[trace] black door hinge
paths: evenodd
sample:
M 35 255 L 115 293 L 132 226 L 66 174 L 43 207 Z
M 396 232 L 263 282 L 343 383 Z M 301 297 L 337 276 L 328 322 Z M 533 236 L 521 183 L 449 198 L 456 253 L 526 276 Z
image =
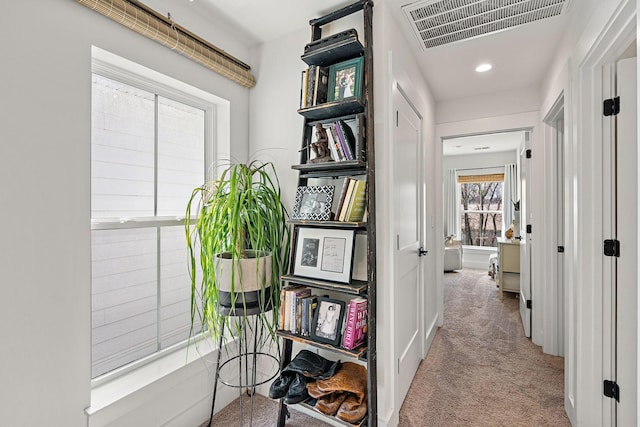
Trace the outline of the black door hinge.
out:
M 603 105 L 603 114 L 604 116 L 608 116 L 617 115 L 620 111 L 620 98 L 619 96 L 614 98 L 604 100 Z
M 532 151 L 531 149 L 527 149 L 526 152 L 526 158 L 532 158 Z
M 532 226 L 531 224 L 527 224 L 526 228 L 526 232 L 527 234 L 531 234 L 532 232 Z
M 526 300 L 526 308 L 528 309 L 532 309 L 532 300 Z
M 564 253 L 565 251 L 565 250 L 564 246 L 558 246 L 558 253 Z
M 619 402 L 620 392 L 618 384 L 614 381 L 608 380 L 604 380 L 604 395 L 607 397 L 612 398 Z
M 604 255 L 606 256 L 610 256 L 619 257 L 620 255 L 620 242 L 617 240 L 609 239 L 604 241 Z

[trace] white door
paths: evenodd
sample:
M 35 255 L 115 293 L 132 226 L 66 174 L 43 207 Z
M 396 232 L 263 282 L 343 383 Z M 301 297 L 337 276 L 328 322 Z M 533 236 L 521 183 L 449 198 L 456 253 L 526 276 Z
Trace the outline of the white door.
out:
M 521 203 L 521 219 L 520 223 L 521 231 L 520 235 L 524 242 L 520 247 L 520 313 L 524 331 L 526 337 L 531 337 L 531 306 L 532 302 L 531 287 L 531 233 L 527 233 L 527 225 L 531 223 L 530 218 L 530 209 L 531 165 L 531 158 L 526 156 L 531 145 L 530 140 L 530 131 L 525 133 L 525 148 L 521 153 L 520 157 Z
M 422 338 L 422 287 L 421 266 L 419 250 L 421 246 L 421 219 L 423 215 L 420 211 L 421 190 L 420 179 L 421 139 L 420 128 L 421 120 L 400 91 L 395 90 L 393 98 L 395 115 L 395 125 L 393 135 L 393 182 L 391 187 L 393 191 L 393 224 L 395 236 L 394 282 L 394 306 L 395 354 L 397 374 L 396 403 L 399 407 L 403 402 L 421 359 Z
M 617 312 L 616 327 L 616 378 L 620 391 L 620 395 L 616 410 L 617 425 L 622 427 L 626 426 L 637 425 L 638 420 L 637 381 L 638 299 L 638 185 L 637 114 L 636 57 L 619 61 L 617 65 L 617 93 L 620 98 L 620 111 L 615 118 L 617 125 L 617 139 L 616 143 L 617 155 L 617 191 L 616 234 L 620 244 L 620 254 L 616 260 L 617 280 L 616 289 Z

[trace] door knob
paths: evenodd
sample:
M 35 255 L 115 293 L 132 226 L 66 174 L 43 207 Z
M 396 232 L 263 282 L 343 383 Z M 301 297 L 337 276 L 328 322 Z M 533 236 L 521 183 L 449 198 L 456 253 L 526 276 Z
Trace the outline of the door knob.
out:
M 418 256 L 423 256 L 427 255 L 428 251 L 429 250 L 426 250 L 422 247 L 421 246 L 418 250 Z

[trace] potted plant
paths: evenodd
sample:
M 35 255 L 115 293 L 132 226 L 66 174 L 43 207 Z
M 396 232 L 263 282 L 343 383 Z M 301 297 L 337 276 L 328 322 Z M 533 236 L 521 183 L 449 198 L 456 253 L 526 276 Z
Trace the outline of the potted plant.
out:
M 224 171 L 219 179 L 194 189 L 186 209 L 186 237 L 190 256 L 189 269 L 191 281 L 191 302 L 192 336 L 195 321 L 199 318 L 213 336 L 218 338 L 222 332 L 223 318 L 230 313 L 239 320 L 236 327 L 247 320 L 248 312 L 257 314 L 261 329 L 267 332 L 265 336 L 275 339 L 281 285 L 280 277 L 288 268 L 290 231 L 287 225 L 287 212 L 281 201 L 279 183 L 273 164 L 253 161 L 247 164 L 232 164 Z M 198 281 L 197 262 L 201 266 L 202 276 Z M 195 224 L 190 219 L 193 211 L 196 215 Z

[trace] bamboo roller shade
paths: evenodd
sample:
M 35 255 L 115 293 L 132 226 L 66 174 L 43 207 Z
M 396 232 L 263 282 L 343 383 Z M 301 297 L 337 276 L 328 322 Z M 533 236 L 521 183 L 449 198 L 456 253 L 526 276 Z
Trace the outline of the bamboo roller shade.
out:
M 492 174 L 478 175 L 458 176 L 458 183 L 467 183 L 490 182 L 500 182 L 504 181 L 504 173 L 498 174 Z
M 135 0 L 75 0 L 80 3 L 129 28 L 197 62 L 215 72 L 249 89 L 255 85 L 255 78 L 249 71 L 250 67 L 227 53 L 167 19 L 152 9 Z

